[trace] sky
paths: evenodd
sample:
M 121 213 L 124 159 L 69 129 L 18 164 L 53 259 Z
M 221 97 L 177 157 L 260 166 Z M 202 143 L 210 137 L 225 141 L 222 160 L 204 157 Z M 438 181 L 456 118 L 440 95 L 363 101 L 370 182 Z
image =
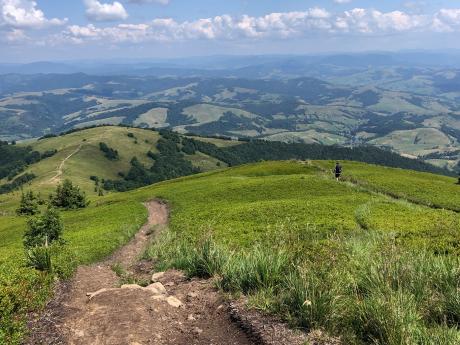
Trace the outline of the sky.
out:
M 281 54 L 312 54 L 332 52 L 393 51 L 411 49 L 442 50 L 447 49 L 460 49 L 460 0 L 244 0 L 0 0 L 0 62 L 18 62 L 131 58 L 164 58 L 229 54 L 238 55 Z

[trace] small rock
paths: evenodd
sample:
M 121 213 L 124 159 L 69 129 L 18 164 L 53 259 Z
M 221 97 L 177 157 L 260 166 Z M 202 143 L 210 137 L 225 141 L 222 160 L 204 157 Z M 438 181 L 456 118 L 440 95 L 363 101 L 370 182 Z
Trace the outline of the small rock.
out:
M 174 286 L 176 284 L 173 282 L 169 282 L 164 285 L 169 287 L 171 286 Z
M 190 321 L 194 321 L 197 319 L 191 314 L 189 314 L 187 319 Z
M 191 331 L 194 333 L 199 335 L 200 334 L 204 331 L 203 330 L 197 327 L 193 327 L 195 328 Z
M 107 292 L 113 291 L 117 289 L 115 288 L 104 288 L 92 293 L 89 293 L 85 294 L 89 297 L 89 301 L 93 300 L 92 299 L 100 294 Z
M 190 291 L 187 295 L 188 298 L 196 298 L 198 296 L 197 293 L 191 292 Z
M 217 310 L 219 310 L 223 308 L 223 305 L 219 305 L 217 308 Z
M 173 307 L 178 308 L 182 306 L 183 306 L 183 304 L 180 300 L 173 296 L 169 296 L 166 300 L 169 305 Z
M 167 294 L 167 292 L 164 286 L 160 282 L 156 282 L 156 283 L 151 284 L 144 289 L 151 291 L 155 294 L 158 294 L 163 295 Z
M 158 282 L 159 279 L 163 277 L 165 273 L 163 272 L 157 272 L 152 275 L 151 280 L 153 282 Z
M 135 284 L 125 284 L 121 286 L 121 289 L 141 289 L 143 288 L 139 285 Z

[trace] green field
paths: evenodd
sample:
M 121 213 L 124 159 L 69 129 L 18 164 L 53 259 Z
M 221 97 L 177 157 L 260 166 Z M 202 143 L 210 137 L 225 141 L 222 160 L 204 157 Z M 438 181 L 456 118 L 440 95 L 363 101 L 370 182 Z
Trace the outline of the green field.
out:
M 459 344 L 458 323 L 460 319 L 459 259 L 460 249 L 459 188 L 454 178 L 344 161 L 345 182 L 337 182 L 325 171 L 333 166 L 333 161 L 283 161 L 252 164 L 210 172 L 160 183 L 125 193 L 114 193 L 101 197 L 92 196 L 90 206 L 84 210 L 62 212 L 65 225 L 64 237 L 73 260 L 56 257 L 56 264 L 65 274 L 79 263 L 94 262 L 104 257 L 129 238 L 145 219 L 146 215 L 142 202 L 155 198 L 165 199 L 171 207 L 170 228 L 152 246 L 145 255 L 158 260 L 158 269 L 173 267 L 184 269 L 189 275 L 208 276 L 215 275 L 218 286 L 233 294 L 246 293 L 253 307 L 279 315 L 293 325 L 307 330 L 320 328 L 333 335 L 342 336 L 346 344 Z M 0 216 L 0 303 L 2 332 L 0 338 L 15 344 L 22 333 L 20 316 L 29 310 L 39 307 L 48 295 L 45 288 L 35 297 L 36 287 L 49 287 L 49 278 L 23 267 L 21 239 L 26 219 L 10 216 Z M 14 200 L 1 209 L 9 213 L 16 207 Z

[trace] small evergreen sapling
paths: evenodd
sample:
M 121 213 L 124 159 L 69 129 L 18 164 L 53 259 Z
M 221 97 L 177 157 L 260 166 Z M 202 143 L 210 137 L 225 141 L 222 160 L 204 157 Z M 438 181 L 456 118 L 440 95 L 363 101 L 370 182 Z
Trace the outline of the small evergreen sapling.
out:
M 88 204 L 85 193 L 81 191 L 79 187 L 75 185 L 69 180 L 65 180 L 62 185 L 60 184 L 57 186 L 56 193 L 51 195 L 50 198 L 51 205 L 58 208 L 71 209 L 85 208 Z
M 46 244 L 50 244 L 61 239 L 63 228 L 63 224 L 59 212 L 55 209 L 50 207 L 42 214 L 28 220 L 27 224 L 27 228 L 24 234 L 23 242 L 26 249 L 43 246 Z
M 28 216 L 34 215 L 38 213 L 38 202 L 39 204 L 38 197 L 32 192 L 34 191 L 29 191 L 25 193 L 23 192 L 21 196 L 20 206 L 16 209 L 16 213 L 19 215 L 30 215 Z

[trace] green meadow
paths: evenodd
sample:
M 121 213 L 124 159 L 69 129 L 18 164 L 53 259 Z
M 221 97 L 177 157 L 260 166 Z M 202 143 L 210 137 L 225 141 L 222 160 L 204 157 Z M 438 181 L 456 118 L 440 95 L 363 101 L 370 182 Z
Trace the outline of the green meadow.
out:
M 65 280 L 78 264 L 94 262 L 103 258 L 128 240 L 146 219 L 146 212 L 141 202 L 156 198 L 167 201 L 171 210 L 169 226 L 144 254 L 157 262 L 156 271 L 172 267 L 182 269 L 191 276 L 214 277 L 217 287 L 232 295 L 246 294 L 252 307 L 280 316 L 292 325 L 306 330 L 321 329 L 331 336 L 341 337 L 344 344 L 456 344 L 460 342 L 458 327 L 460 319 L 460 249 L 459 188 L 454 178 L 343 161 L 345 175 L 343 182 L 337 182 L 328 171 L 334 162 L 322 161 L 282 161 L 278 162 L 264 162 L 209 172 L 168 181 L 124 193 L 114 193 L 101 197 L 90 195 L 91 204 L 84 210 L 62 212 L 65 227 L 66 253 L 54 257 L 55 273 Z M 50 277 L 24 267 L 22 243 L 25 219 L 12 215 L 16 202 L 4 203 L 4 215 L 0 217 L 0 343 L 19 343 L 25 331 L 24 317 L 28 311 L 38 309 L 49 296 Z

